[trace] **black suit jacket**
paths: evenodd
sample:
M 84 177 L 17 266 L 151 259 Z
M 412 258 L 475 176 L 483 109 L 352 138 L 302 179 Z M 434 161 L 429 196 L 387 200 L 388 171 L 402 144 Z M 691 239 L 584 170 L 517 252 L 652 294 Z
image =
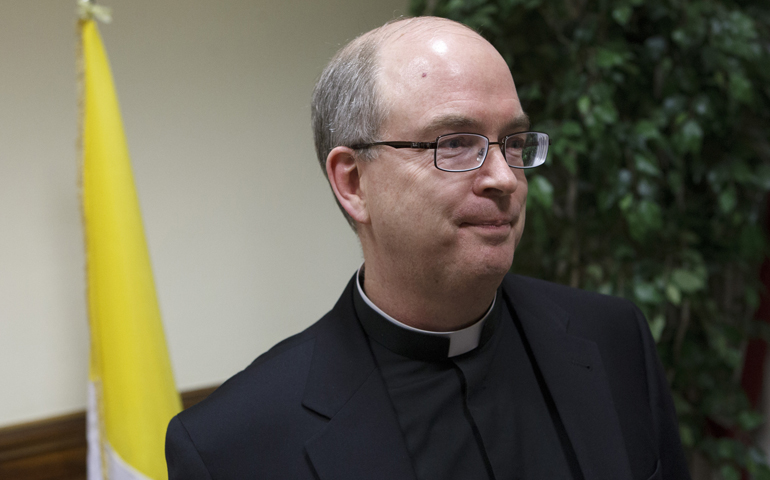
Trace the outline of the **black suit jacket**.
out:
M 354 277 L 331 312 L 304 331 L 281 342 L 221 386 L 208 399 L 172 418 L 167 432 L 166 451 L 170 479 L 317 479 L 414 480 L 414 473 L 396 415 L 353 307 Z M 671 398 L 646 321 L 631 302 L 510 274 L 503 281 L 503 296 L 510 309 L 516 312 L 539 369 L 555 403 L 586 480 L 679 480 L 689 478 L 681 447 Z

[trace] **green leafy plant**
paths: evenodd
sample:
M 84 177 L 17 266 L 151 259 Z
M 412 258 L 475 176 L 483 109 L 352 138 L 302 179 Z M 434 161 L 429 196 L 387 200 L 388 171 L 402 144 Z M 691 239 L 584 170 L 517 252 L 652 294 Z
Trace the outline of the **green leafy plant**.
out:
M 536 129 L 550 133 L 553 142 L 548 164 L 530 175 L 527 229 L 514 261 L 514 271 L 634 300 L 646 314 L 671 384 L 680 420 L 682 440 L 693 462 L 705 458 L 725 480 L 738 479 L 743 469 L 756 478 L 770 478 L 765 457 L 747 438 L 764 420 L 752 410 L 739 382 L 747 340 L 758 330 L 752 319 L 760 298 L 759 266 L 769 247 L 762 226 L 762 212 L 770 185 L 770 3 L 722 0 L 412 0 L 412 14 L 444 16 L 464 23 L 480 32 L 499 50 L 512 69 L 522 103 Z

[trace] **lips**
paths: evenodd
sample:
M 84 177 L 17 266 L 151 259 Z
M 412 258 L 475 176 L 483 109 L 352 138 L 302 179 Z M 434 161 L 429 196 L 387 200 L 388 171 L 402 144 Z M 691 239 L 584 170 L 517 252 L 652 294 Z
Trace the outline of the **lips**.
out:
M 511 226 L 514 220 L 501 219 L 499 220 L 473 220 L 462 222 L 460 226 L 466 225 L 470 226 L 491 227 Z
M 518 217 L 516 216 L 499 216 L 499 214 L 495 216 L 475 216 L 462 218 L 458 225 L 462 226 L 500 227 L 503 226 L 512 226 Z
M 500 245 L 509 242 L 515 229 L 514 225 L 518 222 L 519 218 L 518 210 L 513 212 L 488 211 L 476 211 L 461 217 L 458 225 L 459 229 L 473 234 L 473 236 L 493 245 Z
M 477 205 L 476 208 L 466 209 L 457 215 L 455 223 L 461 228 L 472 227 L 486 228 L 492 231 L 508 230 L 504 227 L 513 227 L 518 221 L 523 210 L 515 205 L 508 204 L 506 209 L 494 208 L 488 208 L 492 205 Z

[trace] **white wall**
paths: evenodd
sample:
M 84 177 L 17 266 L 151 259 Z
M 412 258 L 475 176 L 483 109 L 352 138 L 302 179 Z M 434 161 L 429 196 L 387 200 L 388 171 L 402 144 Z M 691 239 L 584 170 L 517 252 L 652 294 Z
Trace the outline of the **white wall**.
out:
M 308 326 L 330 308 L 361 260 L 358 244 L 339 213 L 315 159 L 309 122 L 309 100 L 314 80 L 333 53 L 352 37 L 406 12 L 407 0 L 282 0 L 185 0 L 102 0 L 113 9 L 114 23 L 100 26 L 118 90 L 166 332 L 178 386 L 182 390 L 219 383 L 242 368 L 277 341 Z M 61 414 L 84 408 L 88 342 L 83 251 L 78 192 L 75 0 L 2 0 L 0 7 L 0 386 L 0 426 Z

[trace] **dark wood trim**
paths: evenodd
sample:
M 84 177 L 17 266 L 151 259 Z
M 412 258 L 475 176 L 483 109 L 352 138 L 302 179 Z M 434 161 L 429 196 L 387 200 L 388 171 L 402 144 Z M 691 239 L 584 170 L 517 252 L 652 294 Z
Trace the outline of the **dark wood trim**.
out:
M 0 428 L 0 479 L 7 480 L 86 480 L 86 456 L 87 452 L 86 433 L 86 413 L 82 411 L 71 414 Z M 209 387 L 181 393 L 184 408 L 188 408 L 206 398 L 217 387 Z
M 190 408 L 192 406 L 198 403 L 208 397 L 212 392 L 218 388 L 218 386 L 212 386 L 208 387 L 184 392 L 181 395 L 184 409 Z

